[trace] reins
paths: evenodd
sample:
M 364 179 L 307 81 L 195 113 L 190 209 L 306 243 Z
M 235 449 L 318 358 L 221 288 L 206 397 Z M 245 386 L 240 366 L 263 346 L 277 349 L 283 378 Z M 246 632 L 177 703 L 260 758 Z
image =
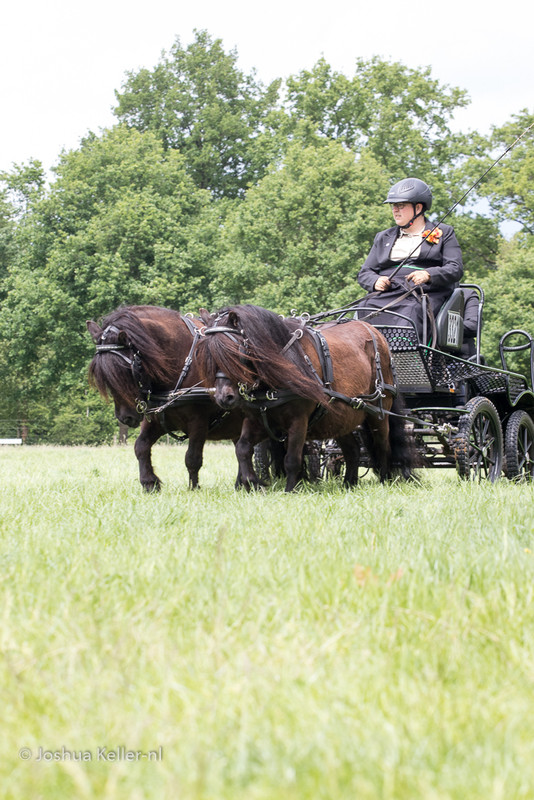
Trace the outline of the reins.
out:
M 375 391 L 369 394 L 351 397 L 336 391 L 331 387 L 334 379 L 332 358 L 327 340 L 320 331 L 310 326 L 307 320 L 292 333 L 286 345 L 282 348 L 281 353 L 285 354 L 292 345 L 303 337 L 304 331 L 310 335 L 321 366 L 322 378 L 318 373 L 308 355 L 304 352 L 304 360 L 310 372 L 322 387 L 325 394 L 332 400 L 337 400 L 346 404 L 353 408 L 383 418 L 388 412 L 383 407 L 382 401 L 386 396 L 385 392 L 389 391 L 394 397 L 397 393 L 396 385 L 385 384 L 376 336 L 372 326 L 363 322 L 373 341 L 375 366 Z M 292 400 L 302 398 L 289 389 L 277 390 L 262 390 L 257 386 L 250 388 L 245 383 L 238 383 L 239 394 L 244 402 L 258 409 L 264 426 L 271 439 L 282 441 L 285 437 L 279 438 L 271 428 L 267 415 L 269 410 Z M 236 336 L 240 336 L 246 341 L 245 332 L 236 328 L 220 325 L 203 329 L 203 335 L 218 334 L 227 335 L 237 344 Z M 308 427 L 310 427 L 326 413 L 327 407 L 318 405 L 310 418 Z M 215 378 L 229 379 L 225 373 L 218 371 Z

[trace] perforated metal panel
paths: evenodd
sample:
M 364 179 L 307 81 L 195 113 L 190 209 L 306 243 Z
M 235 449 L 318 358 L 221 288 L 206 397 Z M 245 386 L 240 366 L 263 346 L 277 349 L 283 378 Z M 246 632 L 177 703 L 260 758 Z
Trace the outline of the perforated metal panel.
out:
M 474 394 L 488 396 L 499 394 L 505 394 L 509 403 L 513 406 L 519 396 L 529 389 L 526 379 L 522 376 L 507 372 L 494 370 L 489 367 L 420 345 L 416 330 L 410 327 L 390 326 L 378 326 L 388 342 L 396 372 L 398 384 L 401 391 L 424 392 L 447 389 L 447 387 L 458 387 L 461 383 L 470 382 Z

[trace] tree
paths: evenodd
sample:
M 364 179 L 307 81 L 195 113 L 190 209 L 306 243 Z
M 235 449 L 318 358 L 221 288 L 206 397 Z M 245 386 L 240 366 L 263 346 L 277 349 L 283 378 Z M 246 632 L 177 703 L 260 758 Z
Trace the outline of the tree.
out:
M 220 302 L 253 302 L 286 313 L 294 306 L 302 311 L 316 311 L 350 301 L 363 292 L 355 280 L 359 269 L 371 245 L 376 231 L 385 226 L 389 218 L 387 209 L 376 203 L 376 195 L 387 192 L 388 180 L 372 156 L 365 154 L 358 160 L 339 143 L 324 140 L 304 147 L 298 141 L 289 147 L 283 166 L 270 172 L 257 186 L 250 189 L 245 199 L 228 218 L 225 233 L 225 254 L 217 265 L 213 297 Z
M 449 127 L 454 111 L 468 103 L 465 91 L 442 85 L 431 77 L 431 68 L 411 69 L 399 63 L 391 63 L 376 57 L 368 61 L 357 59 L 355 73 L 352 79 L 334 71 L 322 57 L 310 71 L 305 70 L 287 80 L 287 110 L 295 126 L 300 123 L 300 131 L 308 129 L 308 134 L 339 140 L 356 153 L 365 149 L 381 164 L 394 181 L 412 173 L 432 184 L 433 177 L 440 178 L 444 168 L 448 171 L 465 144 L 465 137 L 453 134 Z M 441 196 L 436 192 L 437 205 L 441 206 Z
M 532 280 L 532 272 L 534 261 L 534 240 L 531 235 L 519 234 L 511 241 L 502 243 L 499 260 L 499 267 L 483 281 L 486 302 L 484 312 L 485 321 L 482 336 L 483 352 L 490 363 L 497 367 L 501 366 L 498 354 L 499 340 L 506 331 L 514 329 L 522 329 L 534 336 L 534 310 Z M 510 369 L 518 371 L 530 377 L 530 353 L 526 351 L 508 354 L 508 364 Z
M 534 180 L 534 120 L 534 114 L 525 110 L 519 114 L 513 116 L 511 121 L 502 127 L 494 128 L 490 141 L 493 151 L 502 154 L 508 147 L 513 147 L 488 175 L 481 187 L 481 193 L 487 198 L 494 213 L 501 221 L 510 220 L 518 224 L 524 232 L 534 234 L 534 195 L 532 191 Z M 490 160 L 490 156 L 486 156 L 484 164 Z
M 478 151 L 474 151 L 468 167 L 473 174 L 482 175 L 499 156 L 503 156 L 485 177 L 478 188 L 478 194 L 489 202 L 493 224 L 510 220 L 521 226 L 521 230 L 509 241 L 501 240 L 494 269 L 482 276 L 481 281 L 486 293 L 485 322 L 483 337 L 484 351 L 495 366 L 500 366 L 498 355 L 498 345 L 501 337 L 507 330 L 521 328 L 534 335 L 534 293 L 532 287 L 532 267 L 534 263 L 534 202 L 531 188 L 534 177 L 534 116 L 524 110 L 503 127 L 494 128 L 491 137 Z M 529 354 L 524 352 L 515 352 L 508 355 L 508 361 L 511 368 L 530 374 Z
M 197 189 L 185 169 L 183 157 L 175 151 L 165 152 L 156 137 L 119 126 L 99 137 L 89 136 L 78 151 L 64 153 L 56 170 L 56 179 L 47 194 L 32 202 L 19 223 L 16 235 L 16 257 L 11 264 L 3 286 L 7 295 L 0 311 L 0 339 L 3 345 L 0 374 L 4 387 L 9 381 L 12 402 L 25 417 L 36 399 L 80 396 L 86 386 L 86 368 L 94 348 L 85 330 L 85 320 L 103 315 L 121 304 L 157 304 L 186 309 L 209 304 L 210 266 L 213 262 L 220 225 L 207 192 Z
M 120 121 L 142 132 L 151 131 L 160 138 L 166 150 L 177 149 L 184 156 L 188 171 L 198 188 L 210 190 L 217 197 L 236 197 L 265 173 L 276 149 L 275 131 L 279 114 L 275 113 L 280 81 L 276 81 L 266 88 L 251 75 L 246 75 L 237 68 L 237 55 L 235 51 L 225 52 L 220 39 L 213 40 L 206 31 L 195 31 L 195 41 L 184 49 L 178 38 L 168 54 L 163 54 L 160 62 L 152 71 L 145 69 L 128 73 L 121 92 L 116 93 L 118 104 L 114 112 Z
M 319 139 L 331 139 L 342 143 L 354 152 L 370 154 L 388 176 L 391 184 L 409 175 L 420 177 L 431 186 L 433 193 L 432 217 L 435 222 L 443 217 L 468 188 L 471 175 L 463 166 L 475 144 L 480 145 L 482 140 L 451 132 L 450 125 L 454 111 L 469 103 L 464 90 L 444 85 L 432 78 L 430 68 L 411 69 L 399 63 L 391 63 L 375 57 L 367 62 L 358 58 L 353 78 L 335 71 L 323 58 L 312 68 L 288 79 L 286 111 L 292 122 L 291 131 L 293 137 L 311 145 Z M 462 248 L 467 275 L 471 281 L 477 279 L 495 266 L 500 236 L 497 224 L 475 210 L 466 211 L 464 206 L 463 212 L 446 218 L 455 228 Z M 377 192 L 372 202 L 381 203 L 388 190 L 382 193 Z M 472 195 L 465 207 L 476 206 L 477 196 Z

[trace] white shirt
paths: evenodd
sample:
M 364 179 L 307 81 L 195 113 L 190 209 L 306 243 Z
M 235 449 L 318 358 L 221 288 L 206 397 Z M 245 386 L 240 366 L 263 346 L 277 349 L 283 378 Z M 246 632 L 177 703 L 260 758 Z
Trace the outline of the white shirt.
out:
M 423 231 L 416 233 L 412 233 L 402 228 L 399 235 L 390 252 L 390 259 L 393 261 L 402 261 L 408 257 L 417 258 L 420 254 L 421 245 L 423 237 L 422 236 Z

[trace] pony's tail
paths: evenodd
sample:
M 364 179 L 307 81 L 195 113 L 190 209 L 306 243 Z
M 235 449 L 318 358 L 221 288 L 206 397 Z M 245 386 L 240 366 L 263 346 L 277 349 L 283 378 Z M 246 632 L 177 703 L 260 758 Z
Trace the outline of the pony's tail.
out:
M 413 436 L 408 432 L 405 417 L 404 419 L 405 405 L 402 396 L 398 393 L 393 402 L 389 419 L 389 439 L 391 451 L 391 476 L 400 476 L 407 480 L 413 477 L 413 471 L 417 464 L 418 459 Z

